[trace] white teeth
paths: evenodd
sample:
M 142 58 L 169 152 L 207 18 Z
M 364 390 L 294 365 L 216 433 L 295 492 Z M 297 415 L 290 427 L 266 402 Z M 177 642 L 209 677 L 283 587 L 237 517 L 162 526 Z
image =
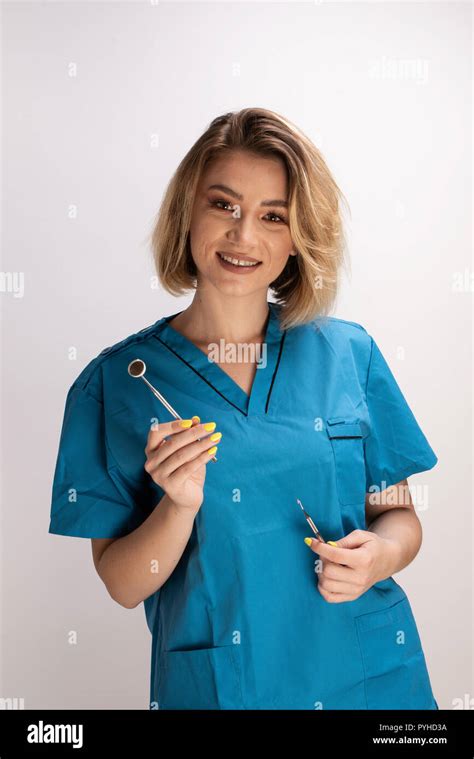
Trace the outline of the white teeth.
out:
M 253 267 L 251 266 L 255 266 L 260 262 L 253 262 L 245 261 L 230 257 L 225 255 L 218 252 L 218 255 L 224 260 L 235 265 L 242 266 L 247 266 Z

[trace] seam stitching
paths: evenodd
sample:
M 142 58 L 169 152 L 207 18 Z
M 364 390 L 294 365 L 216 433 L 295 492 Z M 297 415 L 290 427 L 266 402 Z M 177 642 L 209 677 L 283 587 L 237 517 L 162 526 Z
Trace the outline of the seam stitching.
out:
M 232 402 L 199 372 L 190 364 L 184 359 L 175 351 L 157 336 L 155 335 L 156 339 L 167 349 L 171 352 L 178 358 L 205 382 L 221 397 L 229 404 L 232 406 L 245 416 L 249 416 L 242 409 Z

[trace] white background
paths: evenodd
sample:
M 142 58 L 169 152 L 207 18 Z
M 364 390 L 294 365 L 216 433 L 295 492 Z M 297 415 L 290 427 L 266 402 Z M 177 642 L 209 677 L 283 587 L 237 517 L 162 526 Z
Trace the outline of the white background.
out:
M 90 540 L 48 535 L 51 486 L 67 389 L 86 364 L 105 347 L 189 304 L 191 297 L 176 299 L 149 286 L 153 271 L 148 239 L 165 186 L 180 160 L 216 115 L 249 106 L 269 107 L 293 121 L 319 146 L 351 208 L 347 231 L 353 270 L 345 276 L 334 315 L 361 323 L 376 340 L 440 463 L 409 480 L 415 491 L 426 486 L 429 499 L 419 510 L 424 532 L 423 546 L 414 561 L 395 577 L 410 597 L 439 707 L 451 709 L 466 695 L 474 696 L 471 674 L 472 604 L 472 293 L 471 6 L 467 3 L 233 3 L 7 2 L 2 4 L 2 271 L 24 273 L 24 295 L 0 292 L 3 313 L 2 420 L 2 664 L 0 697 L 24 698 L 24 708 L 148 708 L 151 640 L 142 605 L 128 611 L 113 602 L 93 567 Z M 468 277 L 464 286 L 455 290 L 456 272 Z M 70 630 L 77 631 L 78 645 L 67 643 Z M 78 349 L 74 362 L 67 355 L 71 347 Z

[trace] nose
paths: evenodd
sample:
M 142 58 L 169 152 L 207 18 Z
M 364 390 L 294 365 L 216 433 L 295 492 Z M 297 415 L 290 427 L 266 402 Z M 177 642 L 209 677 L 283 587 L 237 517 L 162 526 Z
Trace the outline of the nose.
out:
M 235 217 L 231 219 L 231 223 L 227 235 L 227 239 L 238 244 L 250 252 L 250 249 L 257 244 L 257 237 L 253 221 L 250 215 L 244 215 L 238 208 Z

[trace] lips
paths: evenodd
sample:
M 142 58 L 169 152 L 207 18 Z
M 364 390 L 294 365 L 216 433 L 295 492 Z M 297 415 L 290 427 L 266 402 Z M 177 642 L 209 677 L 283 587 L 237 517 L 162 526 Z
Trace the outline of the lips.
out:
M 262 263 L 256 259 L 246 255 L 235 252 L 230 253 L 223 251 L 216 251 L 217 255 L 222 258 L 224 256 L 231 259 L 257 265 Z M 254 266 L 249 268 L 256 268 Z

